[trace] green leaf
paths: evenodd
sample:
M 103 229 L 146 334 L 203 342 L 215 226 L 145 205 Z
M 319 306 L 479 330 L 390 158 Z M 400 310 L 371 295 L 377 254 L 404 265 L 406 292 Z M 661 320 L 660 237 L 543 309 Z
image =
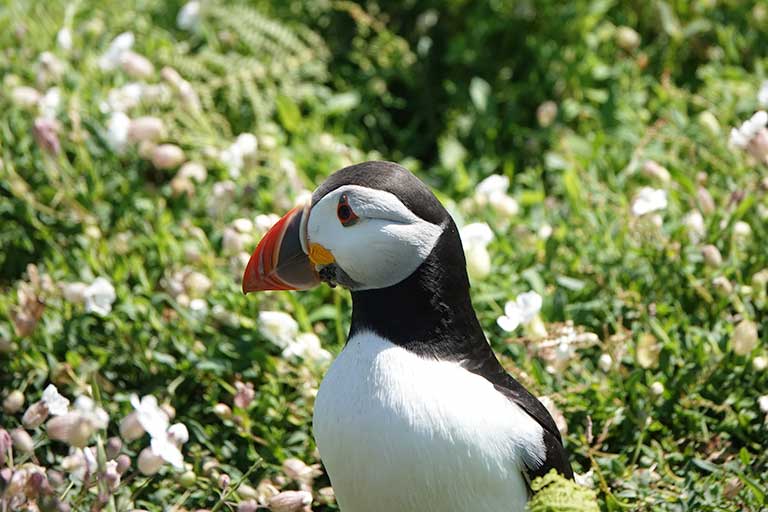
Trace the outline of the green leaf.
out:
M 287 96 L 283 95 L 279 95 L 276 100 L 276 106 L 279 119 L 281 123 L 287 131 L 294 133 L 298 132 L 300 127 L 302 118 L 300 110 L 297 104 Z

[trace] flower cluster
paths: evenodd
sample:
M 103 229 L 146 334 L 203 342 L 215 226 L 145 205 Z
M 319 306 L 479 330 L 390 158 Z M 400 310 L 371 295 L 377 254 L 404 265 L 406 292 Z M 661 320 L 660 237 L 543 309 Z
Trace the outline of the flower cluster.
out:
M 757 112 L 749 119 L 745 121 L 737 128 L 732 128 L 730 135 L 730 144 L 735 147 L 746 151 L 758 162 L 768 164 L 768 127 L 768 113 L 762 110 Z
M 491 259 L 487 247 L 493 239 L 493 232 L 487 223 L 472 223 L 461 228 L 460 232 L 461 240 L 467 264 L 467 269 L 469 276 L 473 279 L 482 279 L 488 276 L 491 270 Z
M 189 438 L 188 430 L 184 424 L 180 423 L 170 424 L 171 415 L 167 409 L 159 406 L 156 398 L 150 395 L 139 398 L 135 394 L 131 398 L 131 403 L 135 410 L 123 419 L 120 425 L 120 434 L 124 440 L 131 441 L 141 438 L 146 433 L 150 434 L 151 441 L 150 446 L 145 448 L 140 452 L 138 460 L 138 468 L 144 475 L 156 474 L 166 462 L 178 469 L 183 469 L 183 457 L 181 453 L 181 446 L 187 442 Z
M 319 365 L 323 365 L 329 362 L 331 358 L 330 353 L 321 347 L 319 338 L 313 333 L 299 333 L 299 325 L 288 313 L 275 311 L 260 311 L 258 319 L 258 327 L 261 334 L 267 339 L 283 350 L 283 357 L 290 359 L 299 359 Z

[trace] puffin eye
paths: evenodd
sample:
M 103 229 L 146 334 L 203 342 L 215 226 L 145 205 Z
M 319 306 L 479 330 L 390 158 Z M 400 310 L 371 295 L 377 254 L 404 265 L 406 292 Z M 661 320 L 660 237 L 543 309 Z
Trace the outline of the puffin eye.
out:
M 346 227 L 353 225 L 360 219 L 354 212 L 349 204 L 348 198 L 346 194 L 342 194 L 339 200 L 337 207 L 337 216 L 341 224 Z

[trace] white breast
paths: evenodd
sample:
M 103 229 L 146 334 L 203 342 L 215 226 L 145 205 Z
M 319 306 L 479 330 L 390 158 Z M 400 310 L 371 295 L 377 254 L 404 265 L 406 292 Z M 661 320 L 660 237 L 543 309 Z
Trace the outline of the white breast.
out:
M 314 431 L 320 454 L 328 472 L 342 512 L 523 512 L 527 501 L 527 491 L 522 473 L 523 461 L 543 460 L 545 454 L 541 426 L 517 406 L 496 390 L 490 382 L 454 363 L 423 358 L 367 331 L 353 337 L 332 365 L 320 387 L 314 410 Z

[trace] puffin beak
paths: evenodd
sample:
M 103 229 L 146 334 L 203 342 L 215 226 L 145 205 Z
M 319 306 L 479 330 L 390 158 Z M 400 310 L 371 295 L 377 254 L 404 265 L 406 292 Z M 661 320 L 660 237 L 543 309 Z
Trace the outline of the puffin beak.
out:
M 321 282 L 319 276 L 309 258 L 307 243 L 307 223 L 311 206 L 307 204 L 294 208 L 279 220 L 264 236 L 253 253 L 247 265 L 243 276 L 242 287 L 244 293 L 271 290 L 304 290 L 312 288 Z

